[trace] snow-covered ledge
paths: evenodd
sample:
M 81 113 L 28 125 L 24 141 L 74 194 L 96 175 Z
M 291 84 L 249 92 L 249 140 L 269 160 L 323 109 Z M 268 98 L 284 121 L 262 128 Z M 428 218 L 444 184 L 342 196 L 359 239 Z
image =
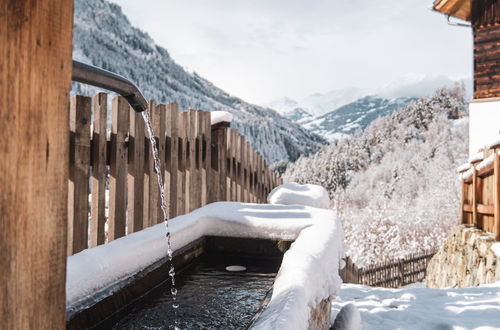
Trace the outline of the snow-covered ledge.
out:
M 338 270 L 345 250 L 342 227 L 336 213 L 330 210 L 298 205 L 284 205 L 250 204 L 234 202 L 218 202 L 200 208 L 191 213 L 171 219 L 169 223 L 174 251 L 204 236 L 220 236 L 296 240 L 284 256 L 280 270 L 276 278 L 271 299 L 267 307 L 253 326 L 259 329 L 303 329 L 307 328 L 311 310 L 320 303 L 335 296 L 340 288 L 341 281 Z M 68 309 L 98 293 L 110 294 L 118 289 L 121 283 L 166 256 L 165 224 L 159 224 L 101 246 L 83 251 L 68 258 L 66 291 Z

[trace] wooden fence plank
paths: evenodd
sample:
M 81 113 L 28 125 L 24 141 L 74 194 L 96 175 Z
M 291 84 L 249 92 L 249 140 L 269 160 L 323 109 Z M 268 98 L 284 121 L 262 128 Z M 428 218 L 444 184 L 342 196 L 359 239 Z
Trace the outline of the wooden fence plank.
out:
M 493 231 L 495 235 L 495 240 L 498 241 L 500 240 L 500 156 L 499 154 L 500 148 L 497 147 L 493 149 L 494 156 L 493 169 L 493 189 L 494 211 L 494 222 Z
M 105 243 L 105 224 L 106 220 L 105 209 L 106 178 L 107 146 L 107 94 L 103 93 L 99 93 L 93 97 L 92 105 L 93 113 L 92 157 L 92 169 L 91 190 L 92 194 L 91 198 L 91 221 L 89 247 L 94 247 Z
M 155 107 L 156 116 L 158 117 L 158 130 L 155 130 L 155 134 L 157 138 L 158 156 L 160 160 L 160 172 L 162 176 L 163 182 L 163 187 L 166 199 L 167 193 L 165 186 L 165 177 L 166 167 L 165 163 L 166 153 L 165 146 L 166 148 L 166 139 L 165 135 L 166 127 L 166 104 L 161 104 Z M 156 189 L 158 192 L 157 217 L 155 224 L 161 223 L 165 221 L 162 208 L 161 210 L 161 198 L 158 185 Z M 157 178 L 155 174 L 154 180 L 157 184 Z M 167 204 L 168 207 L 168 201 Z
M 129 160 L 128 165 L 128 207 L 127 230 L 127 234 L 129 234 L 143 229 L 144 221 L 144 210 L 143 206 L 144 198 L 144 189 L 145 141 L 145 124 L 141 114 L 130 108 L 129 150 L 128 151 Z
M 174 103 L 167 104 L 166 123 L 166 132 L 168 148 L 166 150 L 166 165 L 168 174 L 168 178 L 164 181 L 170 185 L 166 191 L 169 191 L 169 214 L 170 218 L 176 217 L 178 210 L 177 204 L 178 174 L 178 155 L 179 147 L 178 138 L 179 134 L 178 129 L 178 120 L 179 112 L 178 105 Z
M 211 137 L 211 116 L 210 112 L 203 112 L 203 135 L 202 139 L 203 143 L 202 148 L 203 159 L 202 164 L 203 175 L 202 179 L 203 191 L 204 193 L 202 197 L 202 205 L 205 205 L 209 203 L 208 192 L 209 194 L 209 179 L 215 175 L 212 170 L 212 163 L 211 156 L 212 158 Z M 217 186 L 212 182 L 210 183 L 214 186 Z
M 221 148 L 218 148 L 219 154 L 219 190 L 220 195 L 218 196 L 220 201 L 225 201 L 229 200 L 227 193 L 227 182 L 228 170 L 227 166 L 228 162 L 227 163 L 228 152 L 227 129 L 218 129 L 218 143 Z
M 180 130 L 179 136 L 181 137 L 180 141 L 179 154 L 179 187 L 178 191 L 179 195 L 179 204 L 178 206 L 179 214 L 186 214 L 187 196 L 187 177 L 186 173 L 188 165 L 187 162 L 188 134 L 187 136 L 189 123 L 188 120 L 188 113 L 183 111 L 180 115 L 179 126 Z
M 88 198 L 90 154 L 90 133 L 91 111 L 91 98 L 80 96 L 72 96 L 70 103 L 70 133 L 71 131 L 69 184 L 68 199 L 69 204 L 68 211 L 68 256 L 88 248 Z
M 127 189 L 127 155 L 126 140 L 129 123 L 129 106 L 127 101 L 122 97 L 117 97 L 113 99 L 111 127 L 111 148 L 110 171 L 110 198 L 108 228 L 108 242 L 125 235 L 126 217 Z
M 243 183 L 244 183 L 243 179 L 243 150 L 244 140 L 243 136 L 241 136 L 237 134 L 236 137 L 236 150 L 237 162 L 236 160 L 237 166 L 237 201 L 242 202 L 243 200 L 243 188 L 244 190 Z
M 160 195 L 157 180 L 155 167 L 152 153 L 151 149 L 151 145 L 149 144 L 148 170 L 149 174 L 149 186 L 148 227 L 159 223 L 163 220 L 162 218 L 160 204 L 161 206 Z M 151 100 L 149 111 L 151 122 L 154 131 L 156 142 L 157 140 L 157 146 L 159 145 L 160 135 L 160 131 L 162 126 L 162 122 L 164 123 L 164 116 L 162 121 L 162 117 L 161 112 L 155 102 Z

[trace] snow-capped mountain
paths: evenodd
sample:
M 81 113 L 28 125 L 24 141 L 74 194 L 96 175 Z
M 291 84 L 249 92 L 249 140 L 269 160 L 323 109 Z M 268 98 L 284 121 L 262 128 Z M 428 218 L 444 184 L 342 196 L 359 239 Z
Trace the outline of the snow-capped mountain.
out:
M 293 161 L 303 154 L 309 154 L 318 150 L 326 141 L 271 109 L 250 104 L 223 91 L 195 73 L 190 73 L 174 62 L 167 50 L 157 45 L 147 34 L 132 26 L 118 5 L 102 0 L 75 0 L 75 9 L 73 39 L 73 58 L 117 73 L 129 78 L 137 84 L 146 97 L 162 103 L 177 102 L 183 110 L 188 108 L 208 111 L 223 110 L 233 114 L 234 119 L 231 125 L 247 138 L 255 149 L 261 153 L 268 163 L 274 163 L 281 160 Z M 88 95 L 93 94 L 95 89 L 86 85 L 74 84 L 73 92 Z
M 325 114 L 314 118 L 308 119 L 302 118 L 298 123 L 315 133 L 320 135 L 331 141 L 344 137 L 346 135 L 351 135 L 357 130 L 362 130 L 377 118 L 389 115 L 395 111 L 405 106 L 409 103 L 415 100 L 415 98 L 407 97 L 402 97 L 390 99 L 382 98 L 375 95 L 364 97 Z

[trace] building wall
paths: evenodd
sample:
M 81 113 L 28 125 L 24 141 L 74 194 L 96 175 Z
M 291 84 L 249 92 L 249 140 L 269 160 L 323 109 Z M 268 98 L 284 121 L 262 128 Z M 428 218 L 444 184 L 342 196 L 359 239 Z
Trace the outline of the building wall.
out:
M 483 148 L 493 140 L 497 138 L 500 133 L 500 98 L 494 98 L 492 99 L 480 99 L 472 100 L 469 106 L 469 154 L 471 155 L 477 153 L 479 149 Z
M 500 97 L 500 1 L 496 0 L 476 0 L 472 2 L 472 9 L 471 21 L 474 33 L 474 99 L 484 98 Z

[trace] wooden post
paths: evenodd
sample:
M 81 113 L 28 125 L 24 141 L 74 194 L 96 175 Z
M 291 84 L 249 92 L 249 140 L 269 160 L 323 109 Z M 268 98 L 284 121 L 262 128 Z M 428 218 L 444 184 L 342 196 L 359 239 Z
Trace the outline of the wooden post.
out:
M 108 237 L 108 242 L 125 235 L 127 192 L 127 168 L 128 156 L 126 146 L 126 139 L 129 128 L 129 105 L 125 98 L 120 96 L 113 99 L 111 127 L 111 148 L 110 171 L 110 195 Z
M 65 300 L 67 213 L 69 156 L 69 124 L 68 99 L 71 76 L 73 1 L 35 1 L 31 0 L 21 1 L 0 1 L 0 137 L 2 144 L 0 151 L 0 252 L 0 327 L 7 329 L 61 329 L 65 327 Z
M 91 204 L 91 219 L 89 247 L 94 247 L 105 243 L 105 224 L 106 220 L 105 213 L 106 168 L 107 158 L 107 136 L 106 132 L 107 126 L 107 94 L 103 93 L 99 93 L 93 97 L 93 124 L 92 147 L 92 184 L 91 191 L 92 195 Z
M 499 154 L 500 150 L 500 146 L 498 146 L 493 149 L 494 155 L 493 174 L 494 178 L 493 182 L 494 198 L 494 222 L 493 231 L 495 235 L 495 240 L 500 241 L 500 156 Z
M 70 104 L 70 163 L 68 201 L 68 256 L 88 248 L 88 206 L 89 184 L 90 156 L 90 133 L 91 111 L 91 98 L 80 96 L 72 96 Z
M 141 114 L 130 108 L 130 121 L 129 144 L 128 185 L 128 207 L 127 230 L 127 234 L 129 234 L 143 229 L 144 221 L 144 210 L 143 206 L 144 190 L 145 140 L 145 124 Z
M 174 103 L 167 104 L 166 125 L 167 140 L 170 147 L 166 157 L 167 171 L 170 171 L 169 181 L 165 180 L 165 182 L 169 182 L 169 199 L 170 203 L 169 210 L 169 214 L 170 218 L 176 217 L 178 210 L 177 200 L 178 188 L 178 155 L 179 149 L 178 136 L 178 105 Z
M 212 163 L 211 156 L 212 158 L 211 137 L 211 117 L 210 112 L 203 112 L 203 122 L 204 126 L 203 131 L 203 142 L 202 151 L 204 151 L 204 155 L 202 164 L 203 170 L 203 174 L 202 183 L 204 186 L 204 195 L 202 199 L 202 205 L 205 205 L 209 203 L 208 192 L 209 194 L 209 181 L 212 185 L 216 186 L 213 181 L 210 182 L 209 178 L 213 178 Z
M 472 162 L 471 167 L 473 171 L 472 182 L 472 213 L 472 220 L 473 225 L 477 227 L 478 221 L 477 203 L 478 195 L 478 179 L 477 175 L 476 164 Z

